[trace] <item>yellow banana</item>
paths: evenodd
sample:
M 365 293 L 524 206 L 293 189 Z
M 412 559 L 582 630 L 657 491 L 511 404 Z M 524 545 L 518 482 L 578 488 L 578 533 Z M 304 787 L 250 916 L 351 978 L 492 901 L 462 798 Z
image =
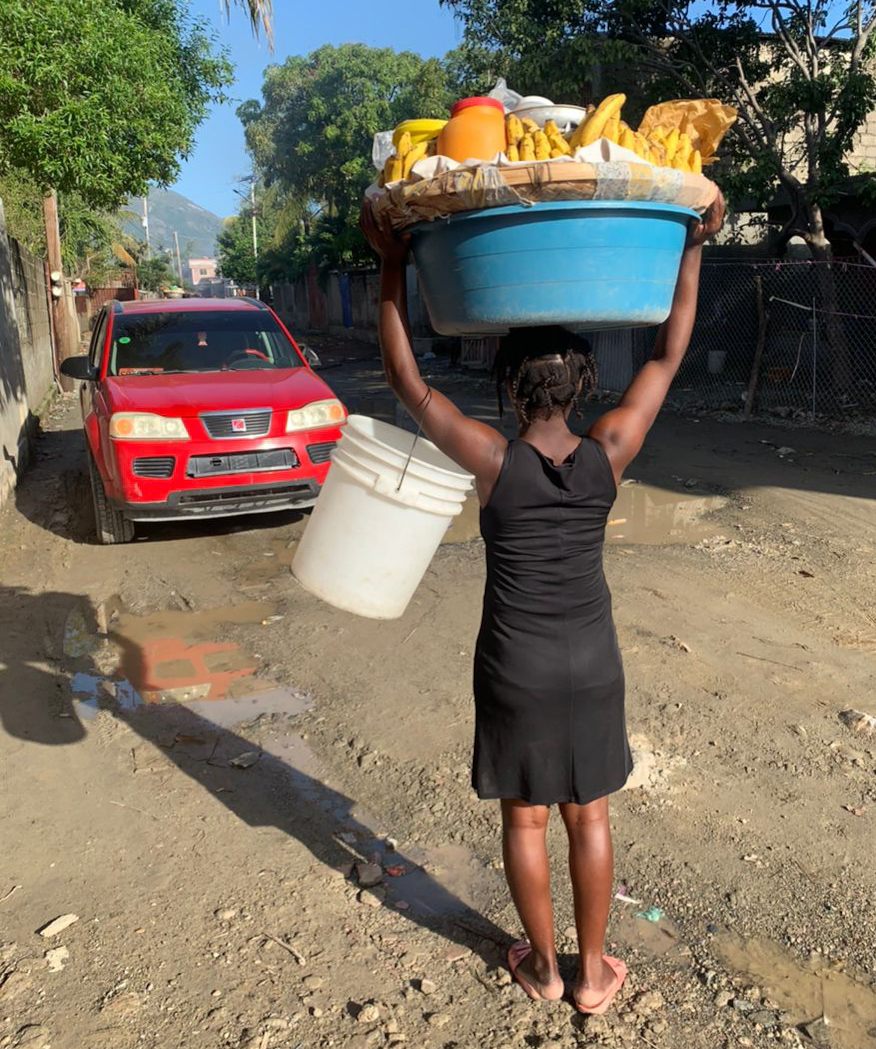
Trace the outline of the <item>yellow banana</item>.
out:
M 564 156 L 570 155 L 557 147 L 552 147 L 550 155 L 550 159 L 557 159 Z
M 541 129 L 535 121 L 528 117 L 524 117 L 521 122 L 525 133 L 534 134 Z
M 667 163 L 671 163 L 675 156 L 678 146 L 680 134 L 677 128 L 673 128 L 665 139 L 665 146 Z
M 535 146 L 532 134 L 526 134 L 521 141 L 519 147 L 520 161 L 533 161 L 536 159 Z
M 551 149 L 551 145 L 547 135 L 543 131 L 539 130 L 533 134 L 533 138 L 536 158 L 538 160 L 545 160 L 550 158 Z
M 665 128 L 661 125 L 657 125 L 652 131 L 648 137 L 653 141 L 663 142 L 666 138 L 666 133 Z
M 676 152 L 676 156 L 688 161 L 693 150 L 693 146 L 690 137 L 682 131 L 679 135 L 678 144 Z
M 520 159 L 520 154 L 518 146 L 515 142 L 507 146 L 506 151 L 506 155 L 509 162 L 518 162 Z
M 677 170 L 688 172 L 689 170 L 689 166 L 686 160 L 680 155 L 676 154 L 672 161 L 672 167 Z
M 506 136 L 507 144 L 517 146 L 524 135 L 524 128 L 519 118 L 513 114 L 509 114 L 506 120 Z
M 559 129 L 555 121 L 550 119 L 545 122 L 544 128 L 544 132 L 549 138 L 555 135 L 560 135 Z
M 566 156 L 570 155 L 572 151 L 570 146 L 561 133 L 557 132 L 552 134 L 548 134 L 548 138 L 553 151 L 557 151 L 559 155 Z
M 626 100 L 626 95 L 621 93 L 612 95 L 602 101 L 585 124 L 579 126 L 571 143 L 573 150 L 579 146 L 585 146 L 594 142 L 604 134 L 608 122 L 617 116 L 618 120 L 620 112 Z
M 402 178 L 402 159 L 396 154 L 387 159 L 384 170 L 385 184 L 398 181 Z
M 695 174 L 701 174 L 703 165 L 701 154 L 699 150 L 693 150 L 689 159 L 689 167 L 691 172 Z
M 412 139 L 409 132 L 404 132 L 401 137 L 397 149 L 397 155 L 402 159 L 412 150 Z
M 635 134 L 626 124 L 622 124 L 619 140 L 619 144 L 624 148 L 638 153 L 638 145 Z
M 411 149 L 404 157 L 402 163 L 402 179 L 409 179 L 412 168 L 416 162 L 426 156 L 428 146 L 428 142 L 423 142 Z
M 618 143 L 620 135 L 620 121 L 616 115 L 608 120 L 603 131 L 602 136 L 612 142 Z

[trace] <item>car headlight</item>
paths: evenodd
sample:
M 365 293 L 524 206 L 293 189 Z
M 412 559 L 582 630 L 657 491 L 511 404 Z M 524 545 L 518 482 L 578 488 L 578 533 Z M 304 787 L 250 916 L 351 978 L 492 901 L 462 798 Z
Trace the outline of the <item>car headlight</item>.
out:
M 289 433 L 340 425 L 345 421 L 346 413 L 340 401 L 335 398 L 311 403 L 303 407 L 288 412 L 286 432 Z
M 162 416 L 151 413 L 127 412 L 116 412 L 111 417 L 109 427 L 110 437 L 117 440 L 189 440 L 189 435 L 182 419 Z

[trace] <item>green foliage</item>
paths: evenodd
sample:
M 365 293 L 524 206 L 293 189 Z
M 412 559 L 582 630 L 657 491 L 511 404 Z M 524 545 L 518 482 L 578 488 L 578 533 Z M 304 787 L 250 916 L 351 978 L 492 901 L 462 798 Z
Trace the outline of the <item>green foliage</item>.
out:
M 824 231 L 822 207 L 835 201 L 854 173 L 872 183 L 872 175 L 849 168 L 856 134 L 876 104 L 876 79 L 873 65 L 876 18 L 872 2 L 837 5 L 828 0 L 760 0 L 756 4 L 723 0 L 714 6 L 669 0 L 656 5 L 647 0 L 444 0 L 465 23 L 465 49 L 495 55 L 496 68 L 509 73 L 509 82 L 528 93 L 537 92 L 566 101 L 575 87 L 575 69 L 582 85 L 589 76 L 598 95 L 620 89 L 633 94 L 630 116 L 642 109 L 643 97 L 716 97 L 737 107 L 741 116 L 726 144 L 724 162 L 718 172 L 722 185 L 736 200 L 745 197 L 764 205 L 783 189 L 793 211 L 783 236 L 801 235 L 815 251 L 829 251 Z
M 307 56 L 294 56 L 266 70 L 261 103 L 250 100 L 237 109 L 256 168 L 278 197 L 297 210 L 297 220 L 282 233 L 272 228 L 265 254 L 265 272 L 295 274 L 312 263 L 323 269 L 373 263 L 356 226 L 363 191 L 375 177 L 371 156 L 373 135 L 411 117 L 443 116 L 466 89 L 460 56 L 424 60 L 413 53 L 371 48 L 362 44 L 346 44 L 339 47 L 325 46 Z
M 142 259 L 138 264 L 137 277 L 140 288 L 150 291 L 160 291 L 162 287 L 172 286 L 178 284 L 178 277 L 166 256 L 155 255 L 151 257 Z
M 44 0 L 4 0 L 0 5 L 0 178 L 18 172 L 41 190 L 54 186 L 60 193 L 77 194 L 85 204 L 96 209 L 115 209 L 127 195 L 144 193 L 148 182 L 169 183 L 178 175 L 179 159 L 190 151 L 195 129 L 230 78 L 230 67 L 224 56 L 217 55 L 203 23 L 190 21 L 176 0 L 67 0 L 62 5 Z

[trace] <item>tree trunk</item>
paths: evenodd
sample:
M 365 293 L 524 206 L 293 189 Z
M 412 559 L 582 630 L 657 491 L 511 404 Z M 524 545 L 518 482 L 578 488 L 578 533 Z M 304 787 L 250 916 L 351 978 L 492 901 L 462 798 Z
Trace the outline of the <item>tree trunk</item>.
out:
M 825 364 L 829 371 L 831 388 L 835 398 L 852 387 L 852 374 L 848 354 L 848 348 L 842 321 L 837 315 L 837 297 L 835 273 L 833 266 L 832 246 L 825 233 L 823 215 L 820 205 L 807 201 L 805 208 L 810 230 L 809 247 L 813 260 L 819 263 L 817 267 L 818 306 L 822 313 L 818 314 L 818 322 L 824 335 L 824 345 L 827 351 Z

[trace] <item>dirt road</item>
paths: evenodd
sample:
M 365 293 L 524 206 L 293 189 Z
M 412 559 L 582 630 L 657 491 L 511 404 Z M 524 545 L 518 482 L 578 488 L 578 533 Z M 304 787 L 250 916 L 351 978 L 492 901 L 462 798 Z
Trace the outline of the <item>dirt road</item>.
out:
M 403 619 L 380 624 L 335 611 L 301 590 L 288 568 L 306 521 L 290 514 L 143 530 L 130 547 L 93 546 L 77 405 L 67 401 L 47 423 L 36 463 L 1 518 L 0 691 L 3 843 L 0 868 L 0 1047 L 43 1049 L 275 1049 L 400 1046 L 428 1049 L 602 1045 L 693 1049 L 784 1044 L 860 1049 L 876 1046 L 876 863 L 876 739 L 839 718 L 850 708 L 876 715 L 876 441 L 667 415 L 662 419 L 610 518 L 607 566 L 629 681 L 628 714 L 638 762 L 633 784 L 613 803 L 618 889 L 609 936 L 633 972 L 617 1010 L 586 1022 L 566 1004 L 534 1005 L 509 983 L 502 955 L 519 931 L 503 887 L 496 810 L 474 799 L 468 785 L 472 713 L 468 681 L 484 571 L 473 506 L 457 524 Z M 345 348 L 325 346 L 326 377 L 354 407 L 395 419 L 373 360 L 344 361 Z M 448 372 L 436 361 L 433 380 L 485 419 L 495 410 L 487 382 Z M 567 969 L 574 952 L 561 830 L 550 832 L 558 900 L 557 927 Z M 79 919 L 49 938 L 36 931 L 68 913 Z

